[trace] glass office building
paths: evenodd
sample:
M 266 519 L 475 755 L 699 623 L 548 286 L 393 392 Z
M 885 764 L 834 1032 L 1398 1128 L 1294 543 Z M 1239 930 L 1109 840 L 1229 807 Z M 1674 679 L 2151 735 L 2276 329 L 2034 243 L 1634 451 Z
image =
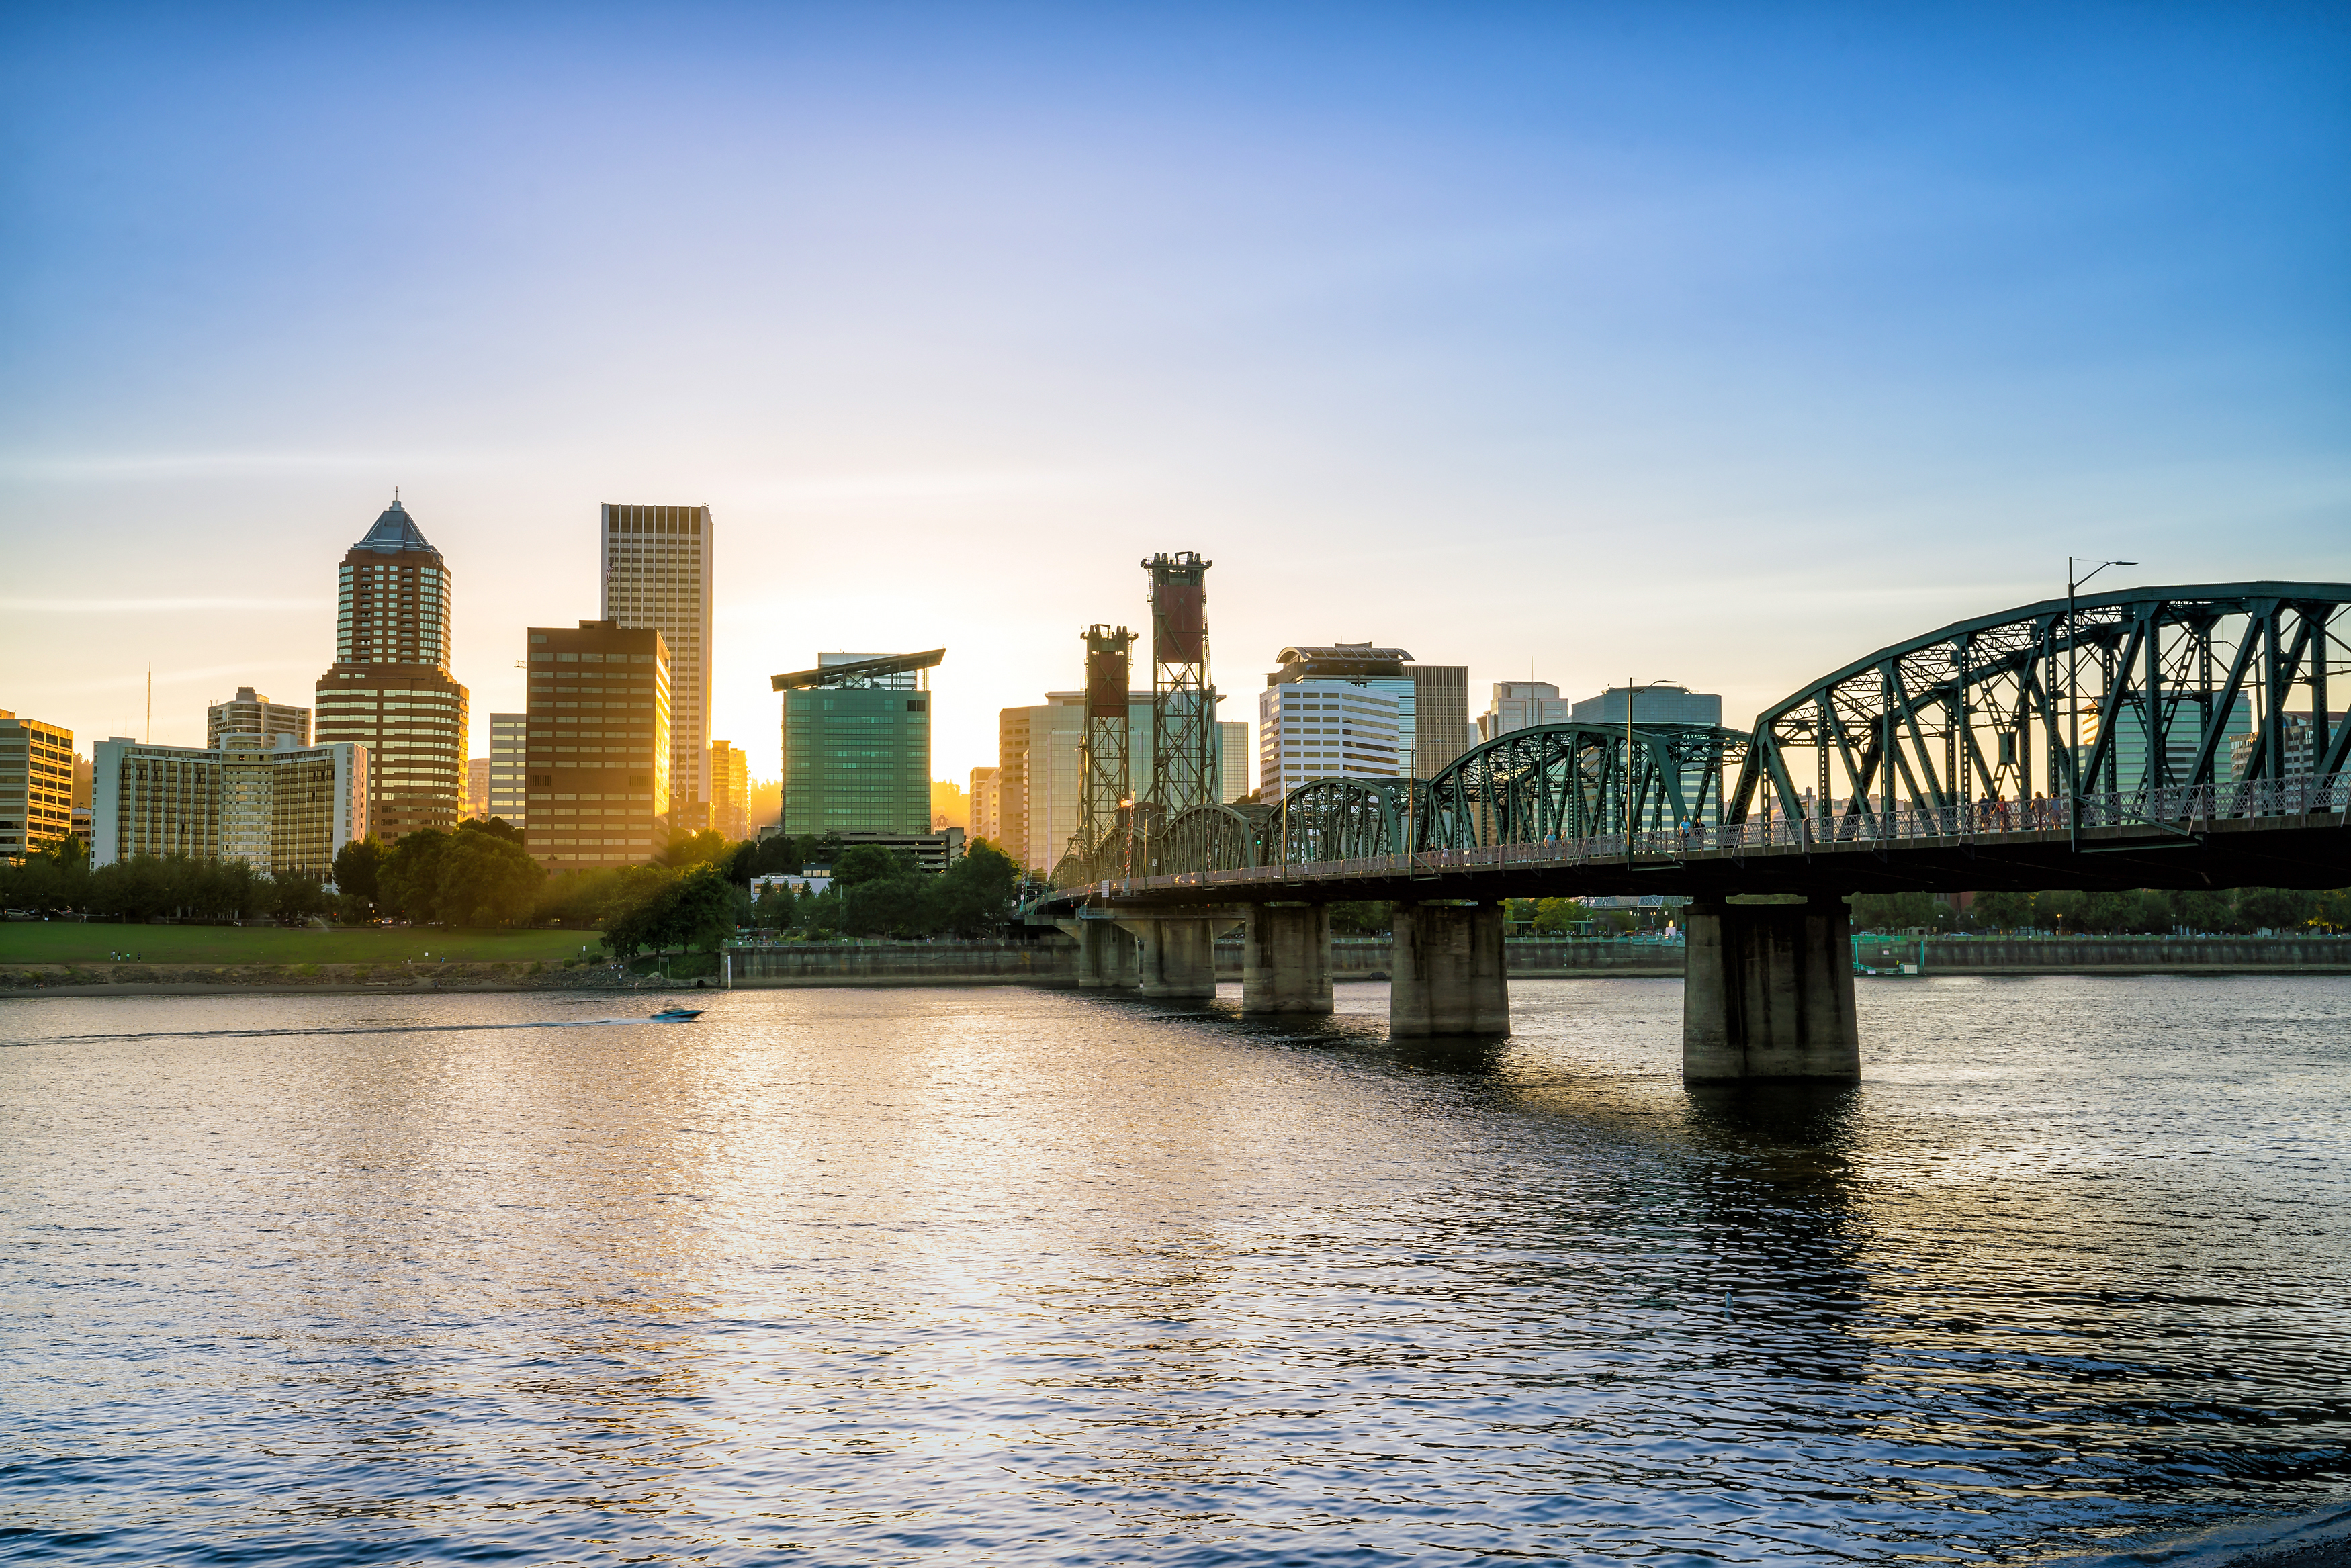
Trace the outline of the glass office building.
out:
M 824 653 L 816 668 L 773 677 L 772 685 L 784 695 L 781 732 L 783 766 L 782 832 L 795 836 L 837 833 L 928 834 L 931 823 L 930 725 L 926 671 L 944 659 L 944 649 L 911 654 Z

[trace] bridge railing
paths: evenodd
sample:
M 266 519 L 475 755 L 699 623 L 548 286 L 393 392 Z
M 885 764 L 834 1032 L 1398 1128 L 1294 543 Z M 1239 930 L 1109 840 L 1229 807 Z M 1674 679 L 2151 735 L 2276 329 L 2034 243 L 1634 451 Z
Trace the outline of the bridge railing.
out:
M 1083 889 L 1096 897 L 1112 897 L 1140 888 L 1380 878 L 1516 865 L 1562 867 L 1594 864 L 1663 863 L 1700 853 L 1828 849 L 1903 841 L 1981 841 L 2067 831 L 2073 800 L 2062 795 L 2022 801 L 1979 801 L 1957 806 L 1857 810 L 1826 819 L 1763 815 L 1738 824 L 1702 824 L 1635 834 L 1629 846 L 1624 834 L 1280 865 L 1271 865 L 1098 881 Z M 2199 788 L 2081 795 L 2081 826 L 2158 826 L 2190 832 L 2224 819 L 2343 814 L 2351 807 L 2351 771 L 2325 777 L 2305 777 Z

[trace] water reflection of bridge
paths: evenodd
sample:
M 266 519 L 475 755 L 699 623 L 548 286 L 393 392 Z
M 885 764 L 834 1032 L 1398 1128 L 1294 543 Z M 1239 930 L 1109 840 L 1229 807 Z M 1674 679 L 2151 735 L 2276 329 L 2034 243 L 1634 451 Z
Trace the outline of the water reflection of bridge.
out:
M 1143 802 L 1056 867 L 1054 894 L 1035 910 L 1079 936 L 1085 982 L 1176 995 L 1212 992 L 1214 933 L 1240 921 L 1249 925 L 1245 1010 L 1265 1012 L 1329 1012 L 1328 903 L 1360 898 L 1396 901 L 1392 1029 L 1404 1035 L 1506 1030 L 1500 898 L 1657 892 L 1689 897 L 1684 1067 L 1690 1078 L 1854 1076 L 1859 1068 L 1844 896 L 1856 891 L 2341 886 L 2351 881 L 2351 727 L 2327 707 L 2348 584 L 2256 583 L 2142 589 L 2033 606 L 1955 625 L 1868 656 L 1783 700 L 1743 732 L 1706 726 L 1562 724 L 1512 732 L 1471 750 L 1429 780 L 1322 779 L 1269 806 L 1199 804 L 1172 814 Z

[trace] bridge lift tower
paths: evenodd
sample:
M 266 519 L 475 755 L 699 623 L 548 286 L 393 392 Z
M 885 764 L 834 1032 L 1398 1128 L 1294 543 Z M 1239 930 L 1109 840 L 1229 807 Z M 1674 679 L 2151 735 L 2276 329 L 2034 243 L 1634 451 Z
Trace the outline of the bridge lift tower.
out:
M 1205 574 L 1214 564 L 1186 550 L 1171 556 L 1163 552 L 1140 563 L 1150 575 L 1154 672 L 1154 750 L 1151 795 L 1167 820 L 1190 807 L 1216 803 L 1219 794 L 1216 693 L 1210 682 L 1208 641 L 1205 603 Z
M 1082 853 L 1092 856 L 1108 834 L 1123 823 L 1125 811 L 1133 805 L 1129 691 L 1132 643 L 1136 639 L 1129 628 L 1097 623 L 1081 634 L 1086 647 L 1085 728 L 1081 745 L 1081 787 L 1080 833 Z

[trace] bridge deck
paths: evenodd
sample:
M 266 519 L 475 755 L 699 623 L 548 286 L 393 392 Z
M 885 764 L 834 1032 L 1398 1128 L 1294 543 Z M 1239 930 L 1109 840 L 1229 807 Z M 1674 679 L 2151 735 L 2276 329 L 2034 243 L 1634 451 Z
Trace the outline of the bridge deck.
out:
M 2076 842 L 2064 826 L 2003 831 L 1957 827 L 1934 812 L 1883 831 L 1828 839 L 1812 824 L 1784 820 L 1664 833 L 1580 839 L 1107 879 L 1058 890 L 1039 908 L 1109 899 L 1140 906 L 1249 903 L 1285 900 L 1490 898 L 1662 894 L 1688 897 L 1895 891 L 2199 889 L 2252 886 L 2321 888 L 2351 884 L 2351 814 L 2314 813 L 2202 820 L 2182 826 L 2146 823 L 2084 827 Z

